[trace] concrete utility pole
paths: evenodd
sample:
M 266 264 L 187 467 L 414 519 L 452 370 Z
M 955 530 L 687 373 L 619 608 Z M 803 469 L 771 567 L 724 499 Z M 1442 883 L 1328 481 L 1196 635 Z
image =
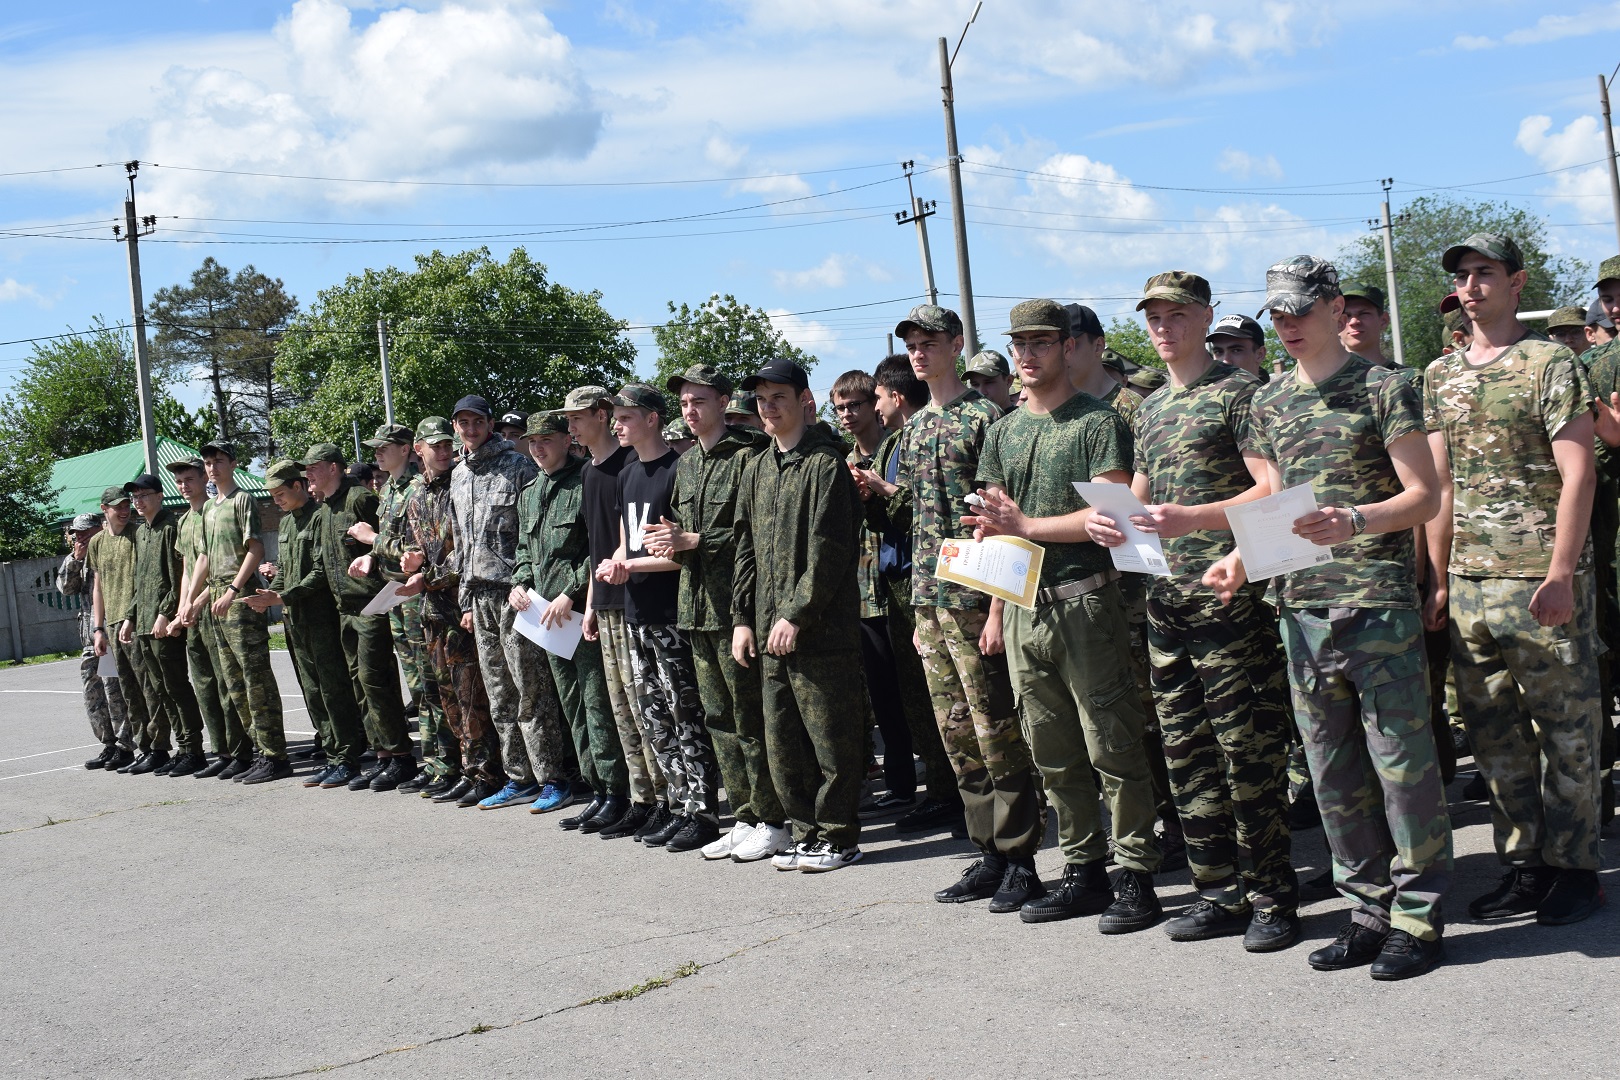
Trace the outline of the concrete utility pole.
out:
M 155 214 L 137 220 L 134 187 L 139 161 L 129 161 L 125 165 L 130 193 L 124 203 L 124 226 L 113 226 L 114 237 L 127 243 L 133 319 L 133 338 L 136 364 L 138 405 L 147 473 L 157 474 L 158 468 L 149 357 L 138 251 L 138 237 L 155 231 Z
M 1600 95 L 1603 118 L 1603 126 L 1607 149 L 1608 168 L 1610 181 L 1612 209 L 1614 213 L 1617 239 L 1620 239 L 1620 165 L 1616 159 L 1616 151 L 1608 89 L 1612 75 L 1607 79 L 1600 75 Z
M 1384 198 L 1381 209 L 1381 223 L 1386 269 L 1387 299 L 1391 321 L 1391 328 L 1394 357 L 1397 366 L 1404 366 L 1404 355 L 1397 285 L 1389 195 L 1393 182 L 1392 177 L 1380 181 L 1384 191 Z
M 933 216 L 937 203 L 933 201 L 925 202 L 916 197 L 911 185 L 913 161 L 903 162 L 908 188 L 910 213 L 902 212 L 895 215 L 897 224 L 904 225 L 910 223 L 916 224 L 926 292 L 930 304 L 938 305 L 938 294 L 933 271 L 926 222 L 927 217 Z
M 941 71 L 947 150 L 959 285 L 959 314 L 962 319 L 966 353 L 972 354 L 978 348 L 964 210 L 957 136 L 954 112 L 954 95 L 951 68 L 955 57 L 945 37 L 939 37 L 938 42 Z M 982 7 L 982 0 L 976 5 L 957 42 L 957 51 Z
M 385 412 L 385 422 L 391 425 L 395 422 L 392 400 L 390 368 L 387 347 L 387 323 L 385 318 L 379 316 L 377 326 L 382 383 L 383 400 Z

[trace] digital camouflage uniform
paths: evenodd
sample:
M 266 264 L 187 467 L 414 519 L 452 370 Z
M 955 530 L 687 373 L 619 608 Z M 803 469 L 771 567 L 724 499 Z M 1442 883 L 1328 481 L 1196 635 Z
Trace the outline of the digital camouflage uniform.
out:
M 118 640 L 118 626 L 113 620 L 128 608 L 133 596 L 135 559 L 135 537 L 139 522 L 132 512 L 122 532 L 114 533 L 109 525 L 91 538 L 87 548 L 86 565 L 93 572 L 102 592 L 107 647 L 113 654 L 117 669 L 120 695 L 125 707 L 123 720 L 114 733 L 119 747 L 144 753 L 151 749 L 147 730 L 150 720 L 140 678 L 141 658 L 134 645 L 123 645 Z
M 1443 357 L 1429 365 L 1424 414 L 1430 430 L 1444 434 L 1453 476 L 1454 532 L 1449 561 L 1453 659 L 1461 705 L 1476 763 L 1490 790 L 1496 848 L 1505 865 L 1597 870 L 1600 862 L 1598 741 L 1603 712 L 1597 666 L 1596 597 L 1589 539 L 1583 536 L 1574 579 L 1575 615 L 1568 624 L 1543 628 L 1529 611 L 1530 600 L 1551 569 L 1562 479 L 1551 442 L 1565 425 L 1589 414 L 1592 395 L 1579 361 L 1564 347 L 1532 332 L 1482 365 L 1471 365 L 1463 355 Z
M 1274 611 L 1263 599 L 1264 583 L 1248 585 L 1224 607 L 1202 582 L 1203 573 L 1231 549 L 1229 532 L 1198 531 L 1162 541 L 1172 575 L 1149 578 L 1148 612 L 1154 692 L 1170 779 L 1184 832 L 1193 882 L 1201 897 L 1233 913 L 1252 908 L 1292 916 L 1297 906 L 1297 879 L 1290 860 L 1286 769 L 1293 727 L 1285 665 Z M 1234 498 L 1255 485 L 1241 453 L 1249 440 L 1250 402 L 1259 380 L 1233 366 L 1212 362 L 1204 373 L 1183 388 L 1170 382 L 1143 403 L 1135 430 L 1137 472 L 1147 478 L 1150 504 L 1206 505 Z
M 766 749 L 778 796 L 799 843 L 826 841 L 839 850 L 856 846 L 859 836 L 858 804 L 865 779 L 865 731 L 870 727 L 859 650 L 859 601 L 856 574 L 861 502 L 844 461 L 845 447 L 823 424 L 808 428 L 796 446 L 783 453 L 773 445 L 751 458 L 742 477 L 736 512 L 736 559 L 732 607 L 734 625 L 752 627 L 762 678 Z M 799 628 L 793 652 L 780 656 L 769 655 L 764 644 L 779 619 Z
M 428 652 L 447 723 L 458 741 L 460 767 L 464 775 L 499 787 L 507 779 L 501 764 L 499 738 L 490 716 L 490 704 L 472 633 L 462 629 L 449 472 L 430 480 L 420 474 L 409 489 L 406 507 L 410 547 L 423 553 L 423 622 Z
M 116 678 L 102 678 L 99 674 L 99 659 L 94 652 L 92 598 L 94 573 L 88 569 L 85 561 L 76 559 L 71 553 L 64 558 L 57 575 L 57 589 L 63 596 L 77 599 L 80 606 L 76 620 L 82 645 L 80 671 L 86 714 L 94 737 L 106 747 L 118 746 L 126 751 L 132 748 L 128 745 L 120 745 L 118 732 L 128 725 L 122 693 Z
M 713 447 L 706 450 L 700 440 L 679 459 L 671 501 L 672 517 L 681 530 L 698 534 L 698 547 L 674 555 L 681 564 L 678 627 L 688 634 L 704 719 L 733 814 L 739 823 L 781 825 L 785 819 L 767 753 L 760 665 L 743 668 L 732 658 L 732 592 L 736 544 L 735 516 L 744 470 L 769 440 L 753 428 L 727 427 Z
M 212 619 L 216 648 L 225 687 L 259 754 L 277 761 L 287 761 L 282 702 L 269 659 L 267 614 L 253 610 L 245 604 L 234 602 L 240 595 L 250 595 L 263 581 L 256 571 L 238 594 L 228 590 L 247 555 L 249 541 L 256 539 L 260 529 L 260 512 L 251 494 L 236 488 L 227 498 L 211 497 L 204 505 L 203 543 L 208 565 L 207 605 L 228 596 L 232 601 L 226 614 Z
M 1362 535 L 1333 547 L 1334 561 L 1286 575 L 1281 591 L 1284 641 L 1294 704 L 1333 861 L 1334 886 L 1355 905 L 1352 920 L 1378 933 L 1392 927 L 1429 941 L 1440 934 L 1440 902 L 1452 874 L 1452 840 L 1429 713 L 1426 659 L 1422 649 L 1412 530 Z M 1284 488 L 1310 484 L 1319 506 L 1349 507 L 1385 501 L 1403 490 L 1388 453 L 1388 443 L 1424 430 L 1417 393 L 1403 376 L 1352 355 L 1338 372 L 1317 385 L 1302 384 L 1296 368 L 1257 389 L 1251 405 L 1251 448 L 1278 464 Z
M 213 616 L 205 602 L 200 609 L 196 624 L 185 635 L 186 654 L 200 714 L 212 748 L 218 756 L 249 758 L 252 753 L 251 742 L 221 678 L 216 658 L 217 644 L 214 640 Z M 183 561 L 183 580 L 191 580 L 197 559 L 205 549 L 205 502 L 197 508 L 189 508 L 179 518 L 177 542 Z
M 991 671 L 977 644 L 989 614 L 986 595 L 934 577 L 941 542 L 963 534 L 964 497 L 974 490 L 981 446 L 999 415 L 997 407 L 971 388 L 946 404 L 931 404 L 913 414 L 900 435 L 898 473 L 912 498 L 913 573 L 911 583 L 919 650 L 931 694 L 937 726 L 962 797 L 970 840 L 984 853 L 1022 859 L 1032 857 L 1041 839 L 1041 816 L 1030 753 L 1010 694 L 1003 700 L 995 693 Z
M 181 753 L 202 754 L 202 720 L 187 669 L 186 646 L 181 637 L 154 637 L 153 626 L 159 615 L 171 620 L 177 616 L 181 586 L 181 559 L 177 546 L 177 514 L 164 506 L 149 524 L 143 519 L 136 533 L 136 564 L 134 596 L 126 617 L 132 620 L 136 644 L 144 660 L 142 678 L 152 723 L 153 749 L 168 750 L 171 738 Z
M 1108 857 L 1108 833 L 1100 813 L 1098 781 L 1111 818 L 1116 862 L 1124 869 L 1152 875 L 1159 867 L 1160 854 L 1153 829 L 1156 803 L 1143 738 L 1146 720 L 1130 663 L 1125 608 L 1108 550 L 1090 542 L 1047 542 L 1038 587 L 1044 591 L 1093 578 L 1095 586 L 1078 596 L 1042 602 L 1038 596 L 1033 610 L 1007 604 L 1002 621 L 1012 681 L 1028 747 L 1056 811 L 1061 849 L 1069 864 L 1099 863 Z M 1111 472 L 1131 473 L 1132 436 L 1119 414 L 1089 394 L 1077 393 L 1048 413 L 1017 409 L 992 427 L 977 465 L 978 483 L 1002 489 L 1030 517 L 1051 519 L 1087 508 L 1072 484 Z

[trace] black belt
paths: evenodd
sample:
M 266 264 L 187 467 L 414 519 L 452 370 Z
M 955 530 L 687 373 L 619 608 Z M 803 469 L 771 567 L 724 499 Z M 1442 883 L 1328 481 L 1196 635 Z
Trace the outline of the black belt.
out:
M 1035 604 L 1048 604 L 1080 596 L 1096 590 L 1120 578 L 1121 574 L 1118 570 L 1108 570 L 1072 582 L 1038 591 L 1035 597 Z

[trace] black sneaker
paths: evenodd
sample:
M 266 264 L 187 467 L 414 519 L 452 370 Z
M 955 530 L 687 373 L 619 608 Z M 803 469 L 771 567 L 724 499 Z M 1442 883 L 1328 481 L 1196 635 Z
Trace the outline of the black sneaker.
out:
M 933 894 L 936 901 L 943 903 L 965 903 L 989 898 L 997 892 L 1008 869 L 1008 861 L 1000 854 L 992 854 L 975 861 L 964 871 L 957 882 Z
M 694 850 L 702 847 L 718 839 L 720 834 L 716 823 L 697 817 L 688 817 L 680 829 L 669 838 L 664 845 L 667 851 L 679 853 Z
M 408 794 L 418 794 L 437 781 L 437 777 L 424 769 L 419 769 L 416 775 L 400 784 L 396 789 L 399 793 Z
M 637 828 L 633 835 L 636 842 L 644 842 L 648 836 L 663 830 L 669 823 L 671 819 L 670 811 L 664 803 L 658 802 L 641 826 Z
M 272 767 L 274 763 L 269 758 L 261 756 L 255 760 L 250 768 L 233 778 L 234 782 L 243 783 L 256 782 L 256 778 L 262 775 Z
M 268 758 L 263 759 L 258 769 L 243 777 L 243 785 L 260 784 L 288 778 L 294 776 L 294 770 L 290 762 L 284 758 Z
M 1027 923 L 1054 921 L 1099 914 L 1108 908 L 1114 901 L 1114 894 L 1103 863 L 1099 861 L 1088 863 L 1070 863 L 1066 865 L 1061 883 L 1042 897 L 1026 902 L 1020 912 L 1020 919 Z
M 925 800 L 895 822 L 896 831 L 903 833 L 928 831 L 944 827 L 949 827 L 963 815 L 961 805 L 932 799 Z
M 347 788 L 354 779 L 357 774 L 356 768 L 353 764 L 341 762 L 328 768 L 323 775 L 320 787 L 324 790 Z
M 388 759 L 377 759 L 364 770 L 355 775 L 347 785 L 348 790 L 354 791 L 369 790 L 371 783 L 388 767 Z
M 1605 903 L 1605 896 L 1595 870 L 1562 869 L 1558 871 L 1555 880 L 1537 909 L 1537 922 L 1542 925 L 1553 926 L 1570 924 L 1584 920 Z
M 130 756 L 129 760 L 116 768 L 116 772 L 120 774 L 129 774 L 135 771 L 137 767 L 145 764 L 150 759 L 151 751 L 143 751 L 138 754 Z M 144 767 L 141 771 L 148 771 Z
M 505 786 L 504 782 L 498 783 L 482 780 L 477 780 L 472 785 L 455 803 L 457 808 L 474 808 L 481 802 L 500 791 Z
M 232 763 L 232 759 L 225 755 L 216 755 L 215 760 L 199 771 L 194 774 L 194 778 L 216 778 Z
M 1433 969 L 1445 959 L 1443 941 L 1438 937 L 1430 941 L 1419 939 L 1402 930 L 1394 929 L 1388 934 L 1377 957 L 1372 963 L 1370 973 L 1373 979 L 1381 981 L 1395 981 L 1419 976 Z
M 129 775 L 136 775 L 156 772 L 159 768 L 170 763 L 170 755 L 167 751 L 157 750 L 144 755 L 129 768 Z
M 689 819 L 685 814 L 669 813 L 665 825 L 655 831 L 650 831 L 643 835 L 641 843 L 646 847 L 651 848 L 661 847 L 668 843 L 686 824 Z
M 915 795 L 901 796 L 887 792 L 882 795 L 871 795 L 862 800 L 858 807 L 858 818 L 865 819 L 876 817 L 895 812 L 910 810 L 916 803 Z
M 1341 970 L 1369 964 L 1378 958 L 1390 931 L 1375 931 L 1352 921 L 1345 925 L 1332 943 L 1314 951 L 1308 956 L 1307 961 L 1312 968 L 1323 971 Z
M 217 779 L 224 781 L 231 781 L 250 770 L 258 759 L 234 758 L 217 774 Z
M 585 804 L 577 814 L 559 820 L 558 824 L 560 828 L 571 831 L 580 829 L 585 822 L 596 815 L 603 807 L 606 801 L 606 795 L 595 795 L 590 801 Z
M 89 770 L 100 770 L 107 766 L 108 762 L 117 759 L 119 751 L 116 744 L 104 747 L 100 755 L 84 762 L 84 769 Z
M 608 795 L 597 811 L 580 824 L 579 829 L 582 836 L 600 832 L 616 824 L 624 818 L 629 809 L 629 801 L 624 795 Z
M 152 774 L 164 776 L 170 775 L 173 770 L 175 764 L 179 759 L 178 755 L 160 764 L 152 770 Z
M 439 804 L 450 803 L 455 803 L 473 789 L 476 783 L 474 778 L 463 775 L 443 790 L 431 796 L 432 801 Z
M 461 781 L 462 775 L 458 772 L 452 772 L 431 779 L 421 787 L 418 793 L 422 798 L 433 799 L 454 787 Z
M 126 750 L 117 750 L 114 756 L 109 759 L 103 767 L 106 772 L 126 772 L 135 759 L 135 755 L 130 751 Z
M 1185 870 L 1188 865 L 1186 842 L 1183 833 L 1166 831 L 1158 834 L 1157 840 L 1161 855 L 1161 862 L 1156 874 L 1167 874 Z
M 1123 869 L 1116 874 L 1114 881 L 1115 901 L 1100 915 L 1098 930 L 1104 934 L 1124 934 L 1146 929 L 1158 923 L 1163 918 L 1163 911 L 1153 886 L 1151 875 Z
M 1482 920 L 1506 919 L 1538 911 L 1559 877 L 1559 871 L 1553 867 L 1538 866 L 1534 867 L 1509 867 L 1496 888 L 1470 902 L 1467 909 L 1471 917 Z
M 1298 942 L 1301 932 L 1300 921 L 1296 915 L 1256 910 L 1243 937 L 1243 948 L 1250 953 L 1264 953 L 1282 951 Z
M 306 776 L 302 782 L 302 786 L 308 788 L 318 788 L 327 775 L 332 771 L 335 766 L 331 766 L 318 769 Z
M 997 889 L 991 898 L 988 910 L 993 914 L 1011 913 L 1021 910 L 1025 903 L 1046 895 L 1046 890 L 1031 861 L 1027 862 L 1010 862 Z
M 418 767 L 414 757 L 409 755 L 397 755 L 390 758 L 383 769 L 373 778 L 369 786 L 371 790 L 380 792 L 393 790 L 417 775 Z
M 1201 899 L 1163 925 L 1169 939 L 1176 941 L 1197 941 L 1241 934 L 1245 932 L 1251 922 L 1251 913 L 1247 908 L 1235 912 L 1205 899 Z
M 632 804 L 614 824 L 602 828 L 597 834 L 600 839 L 609 840 L 633 836 L 648 824 L 654 813 L 654 806 L 647 804 Z
M 182 752 L 172 763 L 167 774 L 173 777 L 188 777 L 193 776 L 207 765 L 205 757 L 201 753 L 189 752 Z

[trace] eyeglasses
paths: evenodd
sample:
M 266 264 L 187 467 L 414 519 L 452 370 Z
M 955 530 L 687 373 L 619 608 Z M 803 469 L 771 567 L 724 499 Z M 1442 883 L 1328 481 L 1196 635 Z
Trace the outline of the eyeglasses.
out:
M 1026 356 L 1041 357 L 1046 355 L 1059 344 L 1059 339 L 1013 340 L 1009 345 L 1009 352 L 1018 357 Z
M 875 398 L 869 398 L 853 401 L 848 401 L 834 404 L 833 408 L 836 413 L 854 412 L 864 406 L 871 405 L 875 402 Z

